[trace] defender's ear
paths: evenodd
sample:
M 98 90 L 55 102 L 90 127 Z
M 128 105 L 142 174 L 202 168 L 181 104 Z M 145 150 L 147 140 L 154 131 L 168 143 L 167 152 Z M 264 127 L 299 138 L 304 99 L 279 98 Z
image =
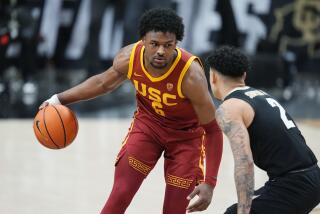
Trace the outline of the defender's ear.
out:
M 243 80 L 245 80 L 247 75 L 247 73 L 245 71 L 242 77 L 243 77 Z
M 215 84 L 217 81 L 217 72 L 215 70 L 211 68 L 210 71 L 210 80 L 211 84 Z

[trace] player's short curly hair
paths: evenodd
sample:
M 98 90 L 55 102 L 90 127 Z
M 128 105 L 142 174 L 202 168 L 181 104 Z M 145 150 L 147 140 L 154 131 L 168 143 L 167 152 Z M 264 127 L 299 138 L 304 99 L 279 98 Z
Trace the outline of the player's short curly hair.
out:
M 206 62 L 209 66 L 225 76 L 236 77 L 241 77 L 244 73 L 249 71 L 250 67 L 249 61 L 246 55 L 241 52 L 240 50 L 235 48 L 231 46 L 222 46 L 213 52 L 207 57 Z
M 182 18 L 179 16 L 177 14 L 174 10 L 167 8 L 155 8 L 147 11 L 143 14 L 140 20 L 139 29 L 140 38 L 141 38 L 151 31 L 160 32 L 165 32 L 163 33 L 169 32 L 175 34 L 178 41 L 182 41 L 184 34 L 184 26 Z

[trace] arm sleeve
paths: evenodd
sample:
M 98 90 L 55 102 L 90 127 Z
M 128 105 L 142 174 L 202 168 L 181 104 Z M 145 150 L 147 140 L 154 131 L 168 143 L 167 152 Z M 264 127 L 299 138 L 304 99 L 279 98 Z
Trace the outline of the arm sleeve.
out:
M 222 132 L 217 123 L 216 120 L 214 120 L 210 122 L 201 126 L 205 129 L 205 165 L 206 163 L 205 172 L 205 180 L 204 182 L 214 187 L 215 186 L 217 181 L 217 177 L 221 160 L 223 148 L 223 136 Z

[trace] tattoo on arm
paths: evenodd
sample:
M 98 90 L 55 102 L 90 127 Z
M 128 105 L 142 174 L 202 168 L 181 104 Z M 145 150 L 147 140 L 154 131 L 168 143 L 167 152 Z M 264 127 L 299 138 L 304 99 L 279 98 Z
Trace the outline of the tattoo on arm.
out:
M 234 176 L 236 185 L 238 200 L 238 213 L 250 213 L 251 204 L 254 190 L 254 173 L 253 160 L 251 151 L 249 138 L 247 130 L 244 124 L 239 121 L 231 119 L 229 115 L 227 110 L 220 106 L 216 112 L 216 118 L 219 125 L 222 130 L 229 139 L 234 158 L 234 165 L 235 167 L 234 172 Z

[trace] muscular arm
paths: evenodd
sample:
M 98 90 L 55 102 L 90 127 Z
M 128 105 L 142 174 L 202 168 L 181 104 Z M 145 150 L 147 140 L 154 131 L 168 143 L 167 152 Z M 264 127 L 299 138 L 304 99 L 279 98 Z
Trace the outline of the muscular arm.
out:
M 248 132 L 243 118 L 243 106 L 239 105 L 239 102 L 231 99 L 226 101 L 220 106 L 216 112 L 217 121 L 222 130 L 226 135 L 229 139 L 234 158 L 234 177 L 237 191 L 238 201 L 238 214 L 248 214 L 250 211 L 251 205 L 254 189 L 254 167 Z
M 202 68 L 199 63 L 194 61 L 191 65 L 188 72 L 186 74 L 182 83 L 182 91 L 185 96 L 190 100 L 197 115 L 199 120 L 200 124 L 206 124 L 210 122 L 215 119 L 215 107 L 213 103 L 212 99 L 209 93 L 207 82 L 205 75 Z
M 223 143 L 222 133 L 215 121 L 215 107 L 209 92 L 205 75 L 202 68 L 199 63 L 194 61 L 191 65 L 182 83 L 182 89 L 184 94 L 191 102 L 196 113 L 200 123 L 205 130 L 206 133 L 205 138 L 205 157 L 206 155 L 205 183 L 209 184 L 214 187 L 216 185 L 217 175 L 221 160 Z
M 223 143 L 222 133 L 215 121 L 215 107 L 208 90 L 207 81 L 202 68 L 199 63 L 193 61 L 182 83 L 182 92 L 191 102 L 196 113 L 199 121 L 206 131 L 205 140 L 205 154 L 206 158 L 205 183 L 201 184 L 189 195 L 189 199 L 199 194 L 199 199 L 194 203 L 188 207 L 188 212 L 201 211 L 207 208 L 211 201 L 214 186 L 216 185 L 217 175 L 221 160 Z
M 119 52 L 114 59 L 112 66 L 104 72 L 100 74 L 93 76 L 76 86 L 58 94 L 59 101 L 63 104 L 68 104 L 85 100 L 88 100 L 112 91 L 122 84 L 126 80 L 129 62 L 130 54 L 133 45 L 129 45 L 129 46 L 122 48 Z

